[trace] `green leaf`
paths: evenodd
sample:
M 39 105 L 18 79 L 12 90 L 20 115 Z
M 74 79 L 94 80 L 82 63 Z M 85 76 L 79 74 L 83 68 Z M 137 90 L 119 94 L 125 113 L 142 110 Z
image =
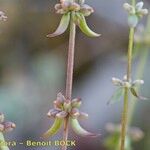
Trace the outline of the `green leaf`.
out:
M 56 118 L 51 128 L 42 135 L 43 138 L 48 138 L 55 135 L 59 130 L 61 128 L 63 121 L 63 119 L 57 118 Z
M 48 34 L 47 37 L 53 37 L 63 34 L 67 29 L 69 25 L 70 19 L 70 13 L 67 13 L 62 16 L 62 17 L 59 25 L 55 32 L 51 34 Z
M 113 104 L 121 100 L 121 96 L 122 97 L 124 92 L 124 88 L 121 87 L 117 89 L 111 97 L 109 101 L 107 103 L 108 105 Z
M 77 119 L 75 119 L 71 118 L 70 120 L 73 131 L 77 134 L 84 137 L 95 137 L 99 136 L 99 134 L 95 134 L 87 131 L 83 128 L 81 127 Z
M 135 89 L 136 88 L 131 87 L 133 88 L 130 88 L 130 90 L 132 94 L 132 95 L 141 100 L 148 100 L 148 98 L 146 97 L 140 96 Z
M 119 147 L 120 135 L 117 131 L 116 133 L 114 133 L 106 138 L 104 142 L 105 147 L 109 150 L 118 150 Z M 129 137 L 130 136 L 126 136 L 125 145 L 125 150 L 132 150 L 131 145 L 131 141 Z
M 0 150 L 9 150 L 8 146 L 1 144 L 0 145 Z M 5 140 L 2 132 L 0 132 L 0 143 L 6 142 L 5 141 Z
M 120 134 L 119 133 L 115 133 L 111 135 L 110 135 L 105 139 L 104 143 L 105 147 L 109 150 L 117 150 L 118 149 Z
M 77 24 L 83 33 L 90 37 L 98 37 L 101 35 L 99 34 L 98 34 L 92 31 L 88 26 L 86 22 L 85 18 L 83 14 L 79 14 L 78 12 L 77 16 L 78 14 L 79 23 Z

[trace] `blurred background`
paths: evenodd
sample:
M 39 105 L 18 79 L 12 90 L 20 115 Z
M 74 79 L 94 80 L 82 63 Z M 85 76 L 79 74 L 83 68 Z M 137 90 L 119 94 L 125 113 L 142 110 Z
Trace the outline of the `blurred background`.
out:
M 58 37 L 49 39 L 46 35 L 54 31 L 58 25 L 61 17 L 54 12 L 54 5 L 59 1 L 47 0 L 0 0 L 0 10 L 5 12 L 8 17 L 7 22 L 0 22 L 0 111 L 6 114 L 6 119 L 15 122 L 17 127 L 13 132 L 6 135 L 7 140 L 27 141 L 27 139 L 36 140 L 40 140 L 41 135 L 53 122 L 53 120 L 49 120 L 46 115 L 49 109 L 52 108 L 52 103 L 59 91 L 64 92 L 65 88 L 67 51 L 68 47 L 68 32 Z M 98 38 L 88 38 L 77 28 L 76 44 L 75 63 L 74 78 L 73 97 L 81 97 L 83 102 L 81 109 L 89 114 L 89 119 L 80 122 L 81 124 L 89 130 L 95 132 L 100 132 L 102 136 L 95 139 L 82 138 L 77 136 L 71 131 L 69 135 L 70 139 L 75 139 L 77 144 L 77 148 L 69 148 L 67 149 L 107 150 L 103 144 L 104 138 L 109 135 L 105 130 L 105 126 L 107 122 L 119 123 L 121 114 L 122 102 L 117 103 L 111 106 L 107 106 L 107 102 L 115 90 L 111 82 L 112 77 L 117 77 L 122 78 L 126 71 L 126 55 L 128 40 L 128 36 L 127 13 L 121 8 L 125 0 L 113 0 L 109 1 L 103 0 L 87 0 L 85 1 L 95 9 L 95 13 L 88 17 L 87 21 L 90 27 L 95 31 L 103 35 Z M 139 101 L 136 108 L 132 121 L 132 125 L 139 127 L 144 131 L 145 135 L 142 141 L 133 146 L 135 150 L 149 150 L 150 146 L 150 131 L 149 102 L 143 102 Z M 150 97 L 150 82 L 149 78 L 150 72 L 149 66 L 150 62 L 148 58 L 144 75 L 145 84 L 141 90 L 144 95 Z M 13 150 L 31 150 L 23 145 L 10 148 Z M 138 65 L 138 57 L 133 61 L 133 74 L 136 74 L 136 69 Z M 58 147 L 38 147 L 33 149 L 39 150 L 58 149 Z M 148 0 L 144 0 L 146 8 L 149 8 L 150 4 Z M 52 139 L 61 139 L 61 132 Z M 142 20 L 145 25 L 147 17 Z

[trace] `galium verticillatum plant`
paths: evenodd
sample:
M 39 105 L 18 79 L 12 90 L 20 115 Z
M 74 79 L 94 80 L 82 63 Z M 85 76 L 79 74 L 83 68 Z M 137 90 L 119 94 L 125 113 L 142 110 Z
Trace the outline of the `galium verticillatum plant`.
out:
M 135 80 L 132 79 L 132 57 L 134 45 L 134 39 L 135 29 L 139 21 L 144 15 L 148 14 L 148 10 L 143 8 L 144 3 L 142 2 L 138 2 L 137 5 L 135 0 L 131 0 L 131 4 L 125 3 L 123 6 L 126 11 L 127 11 L 128 15 L 128 24 L 130 29 L 129 32 L 129 40 L 127 56 L 127 69 L 126 74 L 123 78 L 123 79 L 124 80 L 113 77 L 112 80 L 113 84 L 119 88 L 117 90 L 111 98 L 111 100 L 107 103 L 113 103 L 119 100 L 120 100 L 121 96 L 124 96 L 124 100 L 122 116 L 121 129 L 120 136 L 119 149 L 121 150 L 125 150 L 125 146 L 127 134 L 128 116 L 128 111 L 129 95 L 131 92 L 131 95 L 139 99 L 143 100 L 147 100 L 147 98 L 140 95 L 138 93 L 136 90 L 136 87 L 145 83 L 143 82 L 145 81 L 137 79 Z
M 134 59 L 138 57 L 136 56 L 140 56 L 136 71 L 136 75 L 135 73 L 136 78 L 142 78 L 144 73 L 145 67 L 146 62 L 147 62 L 150 44 L 150 20 L 150 14 L 147 20 L 147 21 L 145 28 L 144 25 L 138 25 L 135 33 L 134 40 L 135 45 L 134 52 Z M 130 103 L 128 118 L 128 128 L 126 138 L 125 146 L 125 150 L 133 150 L 133 143 L 138 142 L 143 139 L 144 135 L 144 132 L 140 129 L 136 127 L 130 127 L 130 125 L 134 116 L 134 111 L 136 107 L 136 103 L 139 102 L 135 100 L 138 99 L 136 98 L 144 100 L 147 99 L 139 95 L 136 95 L 136 96 L 132 98 L 132 103 Z M 114 149 L 115 150 L 119 150 L 119 145 L 120 133 L 121 125 L 114 124 L 112 123 L 108 123 L 106 126 L 106 130 L 109 134 L 105 139 L 104 144 L 107 149 L 110 150 Z M 109 103 L 115 103 L 115 102 L 120 100 L 121 96 L 123 96 L 123 89 L 120 89 L 119 86 L 115 93 L 112 97 Z M 136 94 L 138 92 L 140 88 L 140 84 L 137 84 L 136 90 Z M 118 80 L 120 84 L 123 84 L 121 80 L 113 78 L 114 81 Z M 141 80 L 137 81 L 140 82 L 142 84 L 145 82 Z M 117 82 L 113 83 L 116 84 L 116 83 Z
M 81 104 L 81 99 L 77 98 L 72 99 L 72 92 L 73 74 L 74 62 L 75 42 L 76 30 L 76 26 L 78 26 L 82 32 L 86 35 L 90 37 L 97 37 L 101 35 L 92 31 L 88 26 L 85 17 L 89 16 L 90 15 L 94 12 L 94 9 L 90 6 L 86 4 L 84 0 L 60 0 L 58 4 L 55 5 L 55 7 L 56 13 L 62 15 L 62 17 L 59 25 L 55 32 L 51 34 L 48 34 L 47 37 L 54 37 L 62 34 L 66 31 L 69 26 L 70 30 L 69 40 L 68 57 L 67 68 L 66 87 L 66 91 L 65 95 L 61 93 L 58 93 L 57 96 L 56 100 L 54 102 L 54 108 L 49 111 L 47 115 L 51 118 L 55 119 L 54 123 L 50 129 L 43 134 L 43 138 L 48 138 L 56 134 L 63 125 L 64 127 L 63 135 L 63 139 L 65 142 L 68 138 L 68 125 L 70 124 L 75 133 L 82 136 L 86 136 L 93 137 L 98 136 L 98 134 L 92 133 L 87 131 L 83 128 L 80 125 L 78 121 L 79 118 L 87 118 L 88 114 L 79 111 L 79 108 Z M 66 150 L 67 146 L 65 144 L 63 147 L 62 145 L 62 150 Z

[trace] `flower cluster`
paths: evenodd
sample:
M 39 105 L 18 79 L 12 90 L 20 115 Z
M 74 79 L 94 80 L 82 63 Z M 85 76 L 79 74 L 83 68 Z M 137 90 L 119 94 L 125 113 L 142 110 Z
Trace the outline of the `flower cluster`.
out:
M 72 11 L 81 13 L 85 16 L 89 16 L 90 14 L 94 12 L 94 9 L 90 6 L 86 4 L 82 3 L 73 2 L 67 1 L 63 1 L 55 5 L 55 7 L 56 13 L 60 14 L 64 14 Z
M 54 102 L 54 108 L 50 110 L 47 114 L 47 115 L 50 119 L 51 117 L 55 119 L 55 121 L 51 128 L 45 133 L 43 135 L 44 138 L 47 138 L 54 135 L 58 132 L 62 125 L 65 119 L 69 119 L 71 126 L 75 133 L 76 133 L 82 136 L 89 136 L 94 137 L 98 135 L 99 134 L 94 134 L 87 131 L 81 127 L 78 121 L 78 118 L 87 118 L 88 116 L 88 114 L 84 113 L 79 111 L 79 107 L 81 106 L 81 100 L 77 98 L 73 99 L 72 101 L 67 99 L 60 93 L 57 94 L 57 98 Z
M 120 100 L 120 99 L 123 95 L 125 87 L 126 88 L 130 91 L 133 96 L 141 100 L 148 100 L 148 98 L 146 97 L 144 97 L 138 94 L 136 90 L 136 86 L 137 87 L 145 83 L 144 82 L 144 81 L 139 79 L 137 80 L 132 81 L 131 78 L 128 82 L 126 74 L 123 78 L 123 80 L 122 80 L 118 78 L 113 77 L 112 79 L 112 83 L 116 86 L 118 87 L 116 91 L 112 96 L 108 102 L 108 104 L 111 104 Z
M 124 9 L 128 12 L 129 16 L 128 19 L 128 23 L 130 27 L 136 27 L 137 23 L 138 25 L 139 18 L 142 18 L 143 16 L 148 14 L 148 9 L 143 9 L 144 2 L 143 4 L 143 2 L 139 2 L 134 6 L 133 6 L 127 3 L 124 3 L 123 8 L 124 6 Z
M 125 75 L 123 79 L 124 80 L 121 80 L 117 78 L 113 77 L 112 79 L 112 83 L 116 86 L 120 87 L 118 88 L 124 88 L 122 89 L 127 88 L 131 91 L 132 95 L 141 100 L 147 100 L 148 98 L 141 96 L 137 93 L 136 88 L 137 87 L 140 85 L 144 84 L 144 80 L 137 79 L 137 80 L 132 81 L 131 78 L 128 82 L 127 80 L 127 76 Z
M 0 132 L 9 132 L 13 130 L 16 126 L 14 123 L 7 121 L 5 121 L 5 118 L 3 113 L 0 113 Z
M 3 11 L 0 11 L 0 21 L 6 21 L 7 17 Z
M 144 81 L 139 79 L 137 80 L 132 81 L 130 78 L 130 81 L 127 81 L 127 79 L 126 74 L 123 79 L 124 80 L 122 80 L 118 78 L 113 77 L 112 79 L 112 83 L 116 86 L 124 87 L 129 88 L 144 84 Z
M 47 114 L 48 117 L 65 118 L 69 116 L 69 117 L 74 118 L 87 118 L 88 116 L 88 114 L 84 113 L 79 111 L 79 108 L 81 105 L 82 104 L 81 99 L 77 98 L 73 99 L 72 101 L 68 100 L 60 93 L 57 94 L 57 98 L 54 102 L 54 109 L 50 109 L 48 113 Z
M 94 9 L 88 5 L 84 3 L 84 1 L 73 2 L 66 0 L 61 0 L 60 3 L 56 4 L 55 7 L 56 13 L 64 15 L 62 17 L 59 25 L 55 32 L 51 34 L 48 34 L 47 37 L 54 37 L 63 34 L 67 29 L 69 25 L 70 21 L 72 21 L 77 25 L 78 25 L 82 32 L 85 34 L 90 37 L 97 37 L 101 35 L 92 31 L 88 26 L 85 19 L 85 16 L 89 16 L 90 14 L 94 12 Z

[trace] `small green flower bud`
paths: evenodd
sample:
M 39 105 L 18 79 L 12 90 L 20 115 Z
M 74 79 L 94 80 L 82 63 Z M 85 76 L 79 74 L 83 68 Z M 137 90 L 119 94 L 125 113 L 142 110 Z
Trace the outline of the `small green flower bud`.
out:
M 71 110 L 71 101 L 70 100 L 66 100 L 63 105 L 65 111 L 68 112 Z
M 130 88 L 131 87 L 131 83 L 127 82 L 123 82 L 123 86 L 127 88 Z
M 81 99 L 77 98 L 75 99 L 73 99 L 71 103 L 72 107 L 80 108 L 78 107 L 80 107 L 82 103 Z

